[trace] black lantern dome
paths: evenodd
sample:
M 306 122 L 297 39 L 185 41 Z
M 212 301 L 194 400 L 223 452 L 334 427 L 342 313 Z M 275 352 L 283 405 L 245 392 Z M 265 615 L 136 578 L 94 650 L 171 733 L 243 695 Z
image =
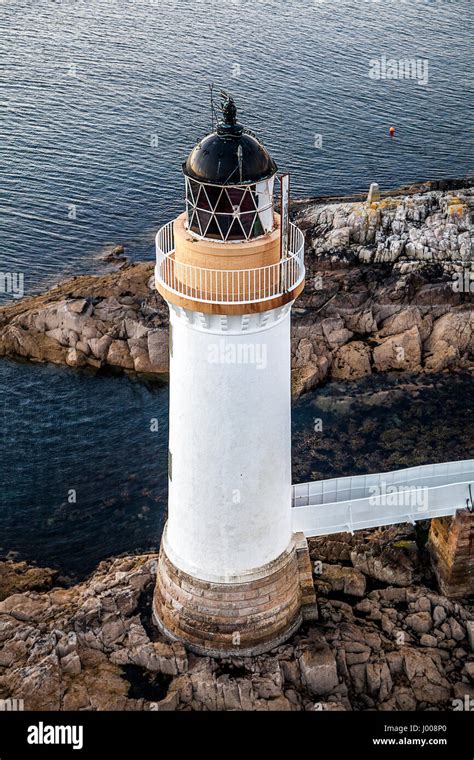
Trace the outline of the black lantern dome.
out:
M 236 109 L 233 98 L 222 92 L 223 101 L 221 105 L 222 117 L 215 131 L 202 139 L 191 152 L 183 167 L 186 185 L 187 230 L 199 237 L 227 241 L 241 241 L 260 236 L 272 230 L 274 226 L 273 199 L 273 183 L 277 168 L 269 153 L 256 137 L 245 130 L 236 120 Z
M 221 185 L 231 185 L 255 183 L 266 179 L 274 175 L 277 171 L 277 166 L 264 146 L 255 136 L 244 130 L 243 126 L 236 121 L 236 108 L 233 99 L 229 96 L 224 94 L 225 99 L 221 107 L 223 118 L 219 123 L 216 130 L 202 139 L 192 150 L 183 166 L 183 170 L 185 175 L 199 182 Z

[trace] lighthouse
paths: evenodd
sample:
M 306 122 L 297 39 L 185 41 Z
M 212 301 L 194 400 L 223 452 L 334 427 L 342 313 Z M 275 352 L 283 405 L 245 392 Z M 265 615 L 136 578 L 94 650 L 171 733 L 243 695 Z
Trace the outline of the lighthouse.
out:
M 279 179 L 275 163 L 260 140 L 238 123 L 234 100 L 223 93 L 222 114 L 215 131 L 199 140 L 183 165 L 186 211 L 157 231 L 155 285 L 169 306 L 170 330 L 169 473 L 168 517 L 161 543 L 153 608 L 153 619 L 167 637 L 184 643 L 191 651 L 216 656 L 252 655 L 267 651 L 286 640 L 305 619 L 315 618 L 316 610 L 308 549 L 304 535 L 292 533 L 290 338 L 291 307 L 304 286 L 304 236 L 288 219 L 286 202 L 276 211 L 273 196 L 280 179 L 283 199 L 286 195 L 288 174 Z

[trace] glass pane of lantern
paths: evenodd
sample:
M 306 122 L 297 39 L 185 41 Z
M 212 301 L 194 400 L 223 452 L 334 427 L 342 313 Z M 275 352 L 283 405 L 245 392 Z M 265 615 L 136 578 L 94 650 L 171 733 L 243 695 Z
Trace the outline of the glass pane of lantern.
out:
M 229 198 L 232 207 L 238 207 L 240 210 L 242 200 L 246 192 L 245 188 L 233 187 L 227 187 L 227 194 Z
M 229 197 L 228 191 L 226 188 L 223 192 L 215 209 L 216 213 L 220 213 L 233 214 L 233 206 L 231 201 Z
M 228 240 L 240 240 L 245 239 L 245 233 L 241 225 L 238 217 L 233 220 L 229 231 L 227 237 Z
M 264 234 L 265 230 L 264 229 L 259 215 L 257 213 L 254 220 L 253 227 L 251 233 L 251 237 L 256 237 Z
M 206 238 L 221 240 L 223 237 L 221 230 L 217 222 L 217 218 L 213 215 L 211 215 L 211 220 L 206 232 Z
M 221 187 L 217 186 L 209 185 L 204 186 L 205 191 L 208 201 L 209 206 L 204 206 L 207 208 L 214 209 L 219 202 L 223 192 Z
M 202 211 L 204 210 L 200 209 L 196 212 L 199 217 L 200 224 L 202 231 L 202 235 L 206 235 L 209 225 L 213 217 L 212 213 L 207 211 Z
M 255 211 L 257 207 L 257 201 L 256 194 L 249 188 L 244 194 L 241 200 L 240 207 L 241 211 Z
M 200 184 L 188 178 L 187 177 L 188 194 L 189 198 L 195 205 L 198 197 L 200 188 Z
M 192 207 L 189 207 L 187 213 L 188 228 L 194 231 L 195 231 L 195 226 L 194 228 L 195 223 L 194 214 Z
M 253 212 L 241 214 L 239 218 L 243 229 L 247 238 L 253 236 L 254 236 L 253 227 L 254 229 L 255 218 L 256 214 L 254 210 Z
M 220 214 L 215 217 L 218 225 L 220 229 L 222 239 L 227 239 L 228 233 L 232 223 L 233 217 L 232 215 L 224 214 Z
M 199 200 L 197 206 L 201 209 L 205 209 L 211 211 L 214 206 L 214 202 L 212 198 L 212 193 L 210 197 L 209 191 L 212 189 L 203 185 L 199 196 Z

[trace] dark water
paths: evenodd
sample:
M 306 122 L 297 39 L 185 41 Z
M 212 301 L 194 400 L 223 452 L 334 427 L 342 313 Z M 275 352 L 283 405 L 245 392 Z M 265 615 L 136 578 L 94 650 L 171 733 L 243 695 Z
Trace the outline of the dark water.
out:
M 304 397 L 293 406 L 293 482 L 304 482 L 317 479 L 386 471 L 426 464 L 474 458 L 474 445 L 469 421 L 474 413 L 474 377 L 467 373 L 412 376 L 408 373 L 391 373 L 383 375 L 373 375 L 358 382 L 333 382 Z
M 94 376 L 64 368 L 6 362 L 1 366 L 9 381 L 9 392 L 3 396 L 2 419 L 0 489 L 1 519 L 0 556 L 14 550 L 22 558 L 60 567 L 63 571 L 80 575 L 88 572 L 103 558 L 123 552 L 152 549 L 158 546 L 166 510 L 168 386 L 148 385 L 122 377 Z M 370 378 L 358 383 L 332 383 L 300 399 L 293 407 L 293 481 L 394 469 L 399 467 L 474 456 L 469 420 L 474 414 L 474 378 L 464 374 L 426 378 L 393 374 Z M 323 431 L 315 431 L 315 420 L 322 420 Z
M 0 271 L 24 274 L 26 295 L 68 274 L 100 269 L 99 255 L 109 243 L 124 243 L 131 259 L 153 257 L 153 233 L 183 208 L 180 164 L 197 138 L 209 130 L 208 82 L 229 89 L 237 99 L 241 120 L 263 138 L 281 169 L 291 170 L 293 195 L 352 192 L 377 179 L 384 188 L 422 179 L 464 175 L 470 170 L 470 128 L 473 112 L 467 73 L 471 50 L 467 31 L 474 11 L 470 0 L 454 2 L 332 2 L 256 0 L 113 0 L 89 1 L 17 0 L 0 4 Z M 0 462 L 0 550 L 84 573 L 103 556 L 158 545 L 166 498 L 167 387 L 148 387 L 124 378 L 91 376 L 64 369 L 0 362 L 2 454 Z M 390 446 L 389 431 L 394 427 L 408 448 L 400 461 L 416 461 L 417 440 L 431 434 L 434 451 L 423 449 L 423 460 L 466 456 L 458 428 L 468 427 L 462 408 L 467 401 L 453 392 L 454 412 L 446 422 L 443 453 L 436 448 L 436 391 L 422 391 L 431 410 L 407 438 L 402 406 L 393 419 L 380 401 L 370 412 L 379 427 L 360 448 L 361 409 L 348 412 L 338 405 L 327 417 L 324 439 L 311 438 L 314 399 L 301 401 L 295 409 L 296 479 L 378 468 Z M 425 86 L 411 80 L 374 81 L 368 77 L 370 61 L 384 55 L 397 59 L 409 57 L 428 59 L 429 79 Z M 150 419 L 159 419 L 159 432 L 150 432 Z M 394 140 L 386 134 L 391 123 L 398 129 Z M 315 148 L 315 135 L 322 135 L 322 148 Z M 322 390 L 321 399 L 336 391 Z M 450 398 L 450 388 L 438 398 Z
M 468 74 L 471 54 L 469 28 L 474 12 L 472 0 L 414 0 L 410 2 L 275 0 L 17 0 L 0 4 L 1 73 L 0 82 L 0 271 L 23 271 L 27 293 L 68 271 L 92 271 L 96 255 L 110 242 L 125 243 L 131 258 L 153 257 L 152 241 L 155 230 L 183 208 L 183 184 L 179 166 L 193 145 L 210 127 L 208 82 L 230 90 L 236 96 L 242 121 L 263 138 L 281 169 L 291 171 L 293 195 L 327 194 L 365 189 L 372 180 L 388 188 L 406 182 L 466 174 L 472 167 L 472 126 L 474 109 Z M 395 59 L 414 58 L 428 61 L 428 81 L 425 86 L 414 80 L 374 80 L 369 77 L 370 61 L 383 55 Z M 396 138 L 389 139 L 388 126 L 397 126 Z M 315 148 L 316 134 L 322 135 L 322 148 Z
M 1 415 L 2 419 L 0 486 L 1 523 L 0 554 L 13 550 L 23 557 L 77 572 L 88 571 L 102 558 L 125 551 L 158 546 L 166 507 L 167 482 L 168 388 L 166 384 L 149 386 L 123 377 L 102 377 L 51 366 L 6 362 L 2 363 L 2 376 L 8 384 L 8 392 L 2 395 Z

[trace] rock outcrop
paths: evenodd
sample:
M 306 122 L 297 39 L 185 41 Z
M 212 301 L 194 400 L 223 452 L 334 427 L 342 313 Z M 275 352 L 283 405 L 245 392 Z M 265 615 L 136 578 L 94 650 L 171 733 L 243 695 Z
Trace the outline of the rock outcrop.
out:
M 295 222 L 306 232 L 307 248 L 306 254 L 307 280 L 305 290 L 296 303 L 293 322 L 293 376 L 295 392 L 299 393 L 315 386 L 327 376 L 339 379 L 356 379 L 372 373 L 397 370 L 436 372 L 459 366 L 472 365 L 474 316 L 473 312 L 474 268 L 472 255 L 474 236 L 472 213 L 474 206 L 474 189 L 467 186 L 454 190 L 435 190 L 428 185 L 424 192 L 405 191 L 399 194 L 387 194 L 377 202 L 308 200 L 295 203 Z
M 455 190 L 441 190 L 429 189 L 424 192 L 413 193 L 400 191 L 392 194 L 385 193 L 384 197 L 372 202 L 308 202 L 298 204 L 297 223 L 309 230 L 309 241 L 314 256 L 344 257 L 349 254 L 362 263 L 391 263 L 402 272 L 413 271 L 419 263 L 440 264 L 450 272 L 465 272 L 465 264 L 471 269 L 473 245 L 473 226 L 471 217 L 474 206 L 474 188 L 465 186 Z
M 105 366 L 138 373 L 161 374 L 168 372 L 167 307 L 152 285 L 153 266 L 149 262 L 132 265 L 124 265 L 120 271 L 100 276 L 79 276 L 65 282 L 45 294 L 22 300 L 0 310 L 0 355 L 22 357 L 37 361 L 67 364 L 72 367 L 90 367 L 97 369 Z
M 467 604 L 454 602 L 413 579 L 425 576 L 423 553 L 418 549 L 413 526 L 390 528 L 351 535 L 345 534 L 310 540 L 320 617 L 318 622 L 307 622 L 292 639 L 264 656 L 218 660 L 189 654 L 182 645 L 166 641 L 150 620 L 150 603 L 156 576 L 157 556 L 152 554 L 103 561 L 92 577 L 70 588 L 28 589 L 23 582 L 0 602 L 0 699 L 23 699 L 25 710 L 273 710 L 282 711 L 345 710 L 400 710 L 453 709 L 455 700 L 472 694 L 474 670 L 473 617 Z M 403 559 L 403 570 L 397 574 L 383 566 Z M 32 587 L 37 588 L 37 577 L 31 576 Z
M 5 561 L 0 561 L 0 601 L 14 593 L 26 590 L 45 590 L 51 588 L 58 575 L 57 571 L 49 568 L 38 567 L 33 565 L 29 565 L 25 562 Z
M 472 366 L 474 335 L 472 243 L 474 232 L 471 216 L 474 201 L 473 188 L 455 190 L 435 190 L 384 197 L 378 202 L 298 202 L 294 208 L 295 221 L 306 231 L 306 288 L 293 307 L 292 346 L 293 389 L 296 396 L 331 377 L 338 379 L 357 379 L 375 372 L 396 371 L 437 372 L 458 367 Z M 122 263 L 120 271 L 104 275 L 75 277 L 42 295 L 24 299 L 0 308 L 0 356 L 22 357 L 36 361 L 64 363 L 72 367 L 110 367 L 121 371 L 160 375 L 168 371 L 167 306 L 153 287 L 153 262 L 134 264 Z

